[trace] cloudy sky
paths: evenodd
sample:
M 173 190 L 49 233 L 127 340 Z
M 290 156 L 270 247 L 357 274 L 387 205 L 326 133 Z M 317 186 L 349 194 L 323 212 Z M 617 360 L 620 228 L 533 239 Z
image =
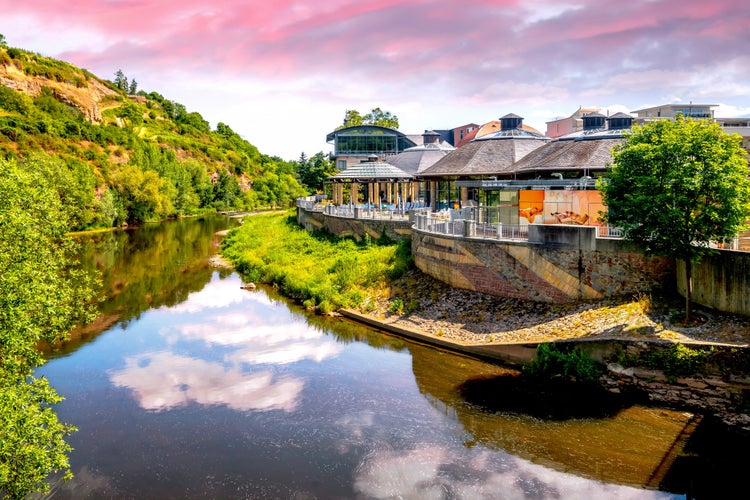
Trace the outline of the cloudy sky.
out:
M 746 0 L 322 0 L 0 0 L 0 30 L 8 44 L 71 62 L 111 81 L 118 68 L 139 83 L 139 89 L 157 92 L 202 114 L 213 126 L 223 121 L 265 153 L 289 160 L 331 149 L 324 137 L 343 121 L 345 109 L 355 109 L 364 113 L 377 106 L 398 116 L 402 133 L 421 133 L 426 129 L 448 129 L 468 123 L 482 124 L 511 112 L 525 117 L 525 123 L 545 131 L 545 121 L 572 114 L 580 105 L 632 111 L 647 106 L 674 102 L 718 104 L 717 117 L 750 115 L 750 3 Z

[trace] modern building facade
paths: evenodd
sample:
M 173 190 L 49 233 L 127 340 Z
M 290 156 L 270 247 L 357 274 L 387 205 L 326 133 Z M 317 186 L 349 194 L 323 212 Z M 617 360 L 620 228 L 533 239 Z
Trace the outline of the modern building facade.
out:
M 347 127 L 336 130 L 327 135 L 326 141 L 334 147 L 332 156 L 338 170 L 345 170 L 366 160 L 372 155 L 382 158 L 398 154 L 411 147 L 418 146 L 415 142 L 404 134 L 394 129 L 371 125 L 363 125 L 361 126 Z

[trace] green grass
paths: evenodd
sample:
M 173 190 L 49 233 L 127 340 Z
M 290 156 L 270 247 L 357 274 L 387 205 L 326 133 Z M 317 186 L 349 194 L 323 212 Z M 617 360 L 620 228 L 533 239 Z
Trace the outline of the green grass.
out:
M 409 242 L 374 242 L 367 240 L 361 244 L 352 240 L 339 238 L 323 232 L 310 233 L 297 225 L 293 212 L 276 213 L 246 217 L 242 226 L 230 232 L 222 243 L 222 254 L 232 262 L 240 273 L 248 280 L 275 285 L 285 295 L 303 302 L 308 308 L 315 307 L 325 313 L 342 307 L 353 308 L 364 306 L 379 297 L 386 296 L 390 280 L 398 277 L 408 270 L 412 264 Z

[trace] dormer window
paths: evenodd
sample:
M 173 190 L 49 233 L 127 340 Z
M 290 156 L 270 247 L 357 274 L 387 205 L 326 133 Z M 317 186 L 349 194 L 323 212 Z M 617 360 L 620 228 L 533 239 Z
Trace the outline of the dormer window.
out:
M 588 130 L 603 129 L 606 117 L 599 113 L 590 113 L 582 117 L 584 131 Z

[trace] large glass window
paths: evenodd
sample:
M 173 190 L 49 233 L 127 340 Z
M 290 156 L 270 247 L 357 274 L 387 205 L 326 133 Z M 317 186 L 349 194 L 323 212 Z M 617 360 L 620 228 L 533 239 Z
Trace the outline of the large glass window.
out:
M 337 154 L 381 154 L 394 153 L 398 152 L 398 138 L 393 135 L 342 135 L 337 137 Z
M 447 209 L 455 209 L 460 208 L 460 192 L 453 182 L 444 181 L 436 182 L 436 207 L 438 210 Z

